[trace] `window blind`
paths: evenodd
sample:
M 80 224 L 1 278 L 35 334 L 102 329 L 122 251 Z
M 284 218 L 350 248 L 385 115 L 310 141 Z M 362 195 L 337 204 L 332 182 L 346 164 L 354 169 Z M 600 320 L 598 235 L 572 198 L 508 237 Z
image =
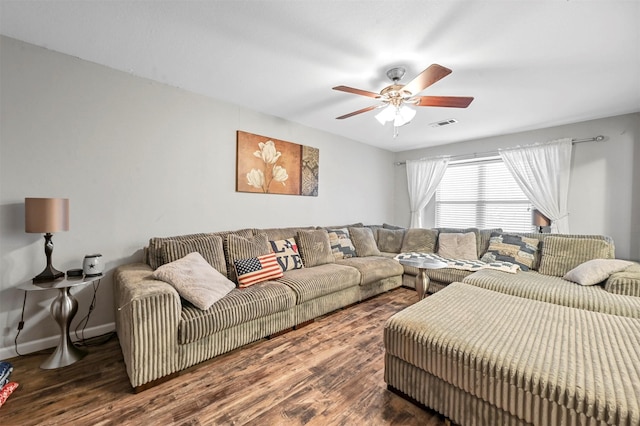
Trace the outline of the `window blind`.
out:
M 531 223 L 531 213 L 532 205 L 523 193 L 500 158 L 450 164 L 436 192 L 436 227 L 461 227 L 500 228 L 509 232 L 532 232 L 534 228 Z

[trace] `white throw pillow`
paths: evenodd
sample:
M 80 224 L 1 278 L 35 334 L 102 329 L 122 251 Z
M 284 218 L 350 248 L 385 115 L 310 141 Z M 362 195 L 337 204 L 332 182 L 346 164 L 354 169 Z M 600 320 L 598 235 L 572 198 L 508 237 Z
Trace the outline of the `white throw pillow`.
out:
M 595 285 L 608 279 L 611 274 L 622 271 L 633 264 L 633 262 L 617 259 L 594 259 L 585 262 L 572 269 L 563 276 L 563 279 L 577 283 L 584 286 Z
M 153 278 L 164 281 L 172 285 L 177 291 L 179 295 L 200 309 L 204 310 L 208 309 L 216 302 L 222 298 L 236 287 L 234 283 L 215 269 L 197 252 L 193 252 L 180 259 L 161 266 L 152 273 Z
M 438 255 L 444 258 L 451 259 L 455 259 L 478 260 L 477 254 L 476 235 L 473 231 L 468 233 L 440 233 L 438 237 Z

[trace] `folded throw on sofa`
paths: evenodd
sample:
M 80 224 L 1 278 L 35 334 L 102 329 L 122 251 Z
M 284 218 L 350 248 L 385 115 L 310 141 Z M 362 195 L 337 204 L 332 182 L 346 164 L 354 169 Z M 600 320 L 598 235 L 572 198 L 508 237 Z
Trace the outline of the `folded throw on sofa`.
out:
M 447 267 L 450 268 L 471 271 L 477 271 L 483 269 L 492 269 L 510 273 L 517 273 L 520 268 L 519 265 L 510 262 L 502 261 L 497 261 L 488 263 L 478 260 L 456 259 L 448 259 L 432 253 L 407 252 L 405 253 L 401 253 L 394 257 L 395 260 L 412 259 L 429 259 L 441 261 L 447 264 Z

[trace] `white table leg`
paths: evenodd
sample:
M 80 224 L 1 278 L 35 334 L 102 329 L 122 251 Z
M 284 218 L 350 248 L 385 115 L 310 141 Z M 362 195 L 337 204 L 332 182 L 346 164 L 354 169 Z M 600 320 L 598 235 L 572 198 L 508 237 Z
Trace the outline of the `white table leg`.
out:
M 52 355 L 39 366 L 43 369 L 53 369 L 70 365 L 82 359 L 87 353 L 77 348 L 72 342 L 70 336 L 70 324 L 78 309 L 78 301 L 70 294 L 70 288 L 59 288 L 59 293 L 52 303 L 51 308 L 51 314 L 58 323 L 60 327 L 60 342 Z

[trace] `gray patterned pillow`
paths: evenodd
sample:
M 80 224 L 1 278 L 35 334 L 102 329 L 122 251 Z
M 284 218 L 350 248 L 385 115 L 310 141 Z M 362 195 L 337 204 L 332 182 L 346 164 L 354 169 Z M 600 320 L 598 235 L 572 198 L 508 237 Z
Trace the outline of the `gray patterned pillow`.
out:
M 230 279 L 237 283 L 237 275 L 235 269 L 235 261 L 268 254 L 272 251 L 268 240 L 266 234 L 260 234 L 247 238 L 233 234 L 229 234 L 224 240 L 224 249 L 227 262 L 227 274 Z
M 434 229 L 415 228 L 411 228 L 406 230 L 404 238 L 402 243 L 401 252 L 412 252 L 435 253 L 438 236 L 438 231 Z
M 543 241 L 541 262 L 538 272 L 542 274 L 547 275 L 562 277 L 573 268 L 589 260 L 596 259 L 604 259 L 611 258 L 611 249 L 608 243 L 604 240 L 589 238 L 579 238 L 552 236 L 547 236 Z
M 378 231 L 377 246 L 381 252 L 396 253 L 400 253 L 404 238 L 405 234 L 405 230 L 403 229 L 391 230 L 393 229 L 379 228 Z
M 331 249 L 328 232 L 324 229 L 309 231 L 299 231 L 297 236 L 298 246 L 303 263 L 307 267 L 312 267 L 335 262 L 335 259 Z
M 226 262 L 224 256 L 223 241 L 222 237 L 213 235 L 207 235 L 195 239 L 187 240 L 167 240 L 162 243 L 162 265 L 181 259 L 189 253 L 196 252 L 200 253 L 205 260 L 213 267 L 222 274 L 226 276 L 227 272 Z
M 349 228 L 349 232 L 358 257 L 377 256 L 381 255 L 380 251 L 377 246 L 372 229 L 364 227 L 362 228 Z
M 526 271 L 532 268 L 534 263 L 536 254 L 538 250 L 539 240 L 518 235 L 495 232 L 491 234 L 490 243 L 486 252 L 482 257 L 481 260 L 488 263 L 499 261 L 504 261 L 513 263 L 519 265 L 521 270 Z
M 341 259 L 355 257 L 356 253 L 355 248 L 352 242 L 347 228 L 342 228 L 340 229 L 327 229 L 329 237 L 331 249 L 335 259 Z

